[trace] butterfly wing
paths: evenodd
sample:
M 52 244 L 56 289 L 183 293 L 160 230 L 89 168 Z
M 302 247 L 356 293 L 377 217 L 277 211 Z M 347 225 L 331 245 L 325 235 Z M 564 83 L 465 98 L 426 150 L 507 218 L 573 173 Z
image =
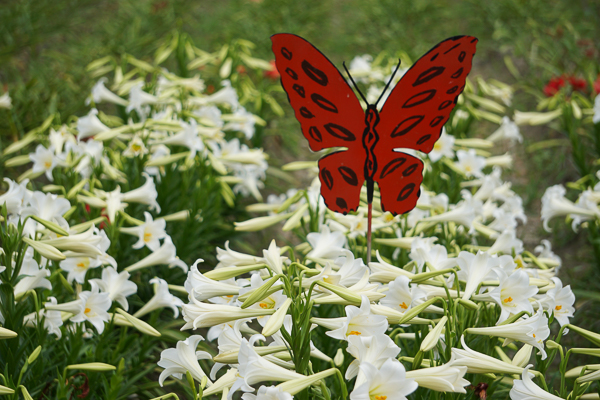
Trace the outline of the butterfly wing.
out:
M 467 75 L 470 71 L 478 40 L 470 36 L 457 36 L 441 42 L 418 60 L 404 75 L 392 91 L 382 108 L 379 122 L 376 128 L 380 139 L 374 151 L 378 166 L 374 179 L 378 182 L 381 195 L 382 208 L 395 214 L 404 213 L 414 208 L 419 197 L 423 166 L 420 160 L 407 154 L 396 152 L 392 149 L 404 148 L 417 150 L 428 154 L 440 136 L 442 129 L 464 88 Z
M 356 96 L 336 67 L 318 50 L 307 41 L 293 34 L 276 34 L 271 37 L 276 65 L 281 77 L 282 85 L 288 96 L 289 101 L 302 128 L 303 134 L 308 141 L 311 150 L 316 151 L 337 147 L 344 147 L 349 150 L 335 152 L 324 157 L 319 161 L 321 192 L 327 205 L 331 210 L 343 213 L 356 210 L 359 204 L 360 190 L 365 180 L 364 171 L 366 152 L 362 143 L 362 138 L 365 127 L 365 114 Z

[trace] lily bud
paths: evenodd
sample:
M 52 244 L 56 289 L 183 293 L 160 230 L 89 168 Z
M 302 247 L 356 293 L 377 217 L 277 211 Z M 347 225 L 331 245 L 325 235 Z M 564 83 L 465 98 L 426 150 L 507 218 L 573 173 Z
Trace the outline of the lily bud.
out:
M 55 261 L 65 260 L 66 256 L 57 249 L 51 245 L 39 242 L 26 237 L 21 239 L 30 246 L 41 255 L 46 258 Z
M 287 298 L 281 306 L 269 319 L 262 330 L 262 334 L 267 337 L 272 335 L 280 329 L 283 324 L 285 317 L 290 306 L 292 302 L 292 298 Z
M 426 352 L 434 348 L 437 344 L 440 338 L 443 329 L 448 320 L 448 316 L 444 316 L 438 323 L 427 335 L 423 340 L 421 344 L 420 349 L 422 352 Z
M 98 371 L 100 372 L 116 370 L 116 367 L 112 365 L 107 364 L 98 362 L 91 362 L 93 363 L 76 364 L 67 366 L 67 370 L 72 370 L 76 369 L 81 370 Z

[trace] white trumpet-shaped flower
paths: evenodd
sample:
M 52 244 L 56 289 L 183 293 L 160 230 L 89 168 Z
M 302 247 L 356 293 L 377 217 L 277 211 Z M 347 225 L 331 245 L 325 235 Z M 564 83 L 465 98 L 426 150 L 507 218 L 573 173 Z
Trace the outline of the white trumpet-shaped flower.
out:
M 465 366 L 455 366 L 452 360 L 450 362 L 436 367 L 428 368 L 424 368 L 406 372 L 406 377 L 415 380 L 420 387 L 422 387 L 440 392 L 466 393 L 465 386 L 467 386 L 471 383 L 464 378 L 468 368 Z
M 387 359 L 396 357 L 400 353 L 400 349 L 385 333 L 372 336 L 349 336 L 347 352 L 356 358 L 348 367 L 346 371 L 345 378 L 349 380 L 357 376 L 361 363 L 366 362 L 371 364 L 379 369 Z
M 547 392 L 534 383 L 531 378 L 532 374 L 528 371 L 532 366 L 530 363 L 524 370 L 521 375 L 521 380 L 515 379 L 513 383 L 513 387 L 509 393 L 511 400 L 562 400 L 562 398 Z
M 189 271 L 186 264 L 176 256 L 176 248 L 169 236 L 166 236 L 163 243 L 156 251 L 134 264 L 124 269 L 129 272 L 157 265 L 168 265 L 170 269 L 176 266 L 181 268 L 185 272 Z
M 29 156 L 30 160 L 33 162 L 32 171 L 34 173 L 39 173 L 44 172 L 48 180 L 52 182 L 53 180 L 52 172 L 54 168 L 58 165 L 60 161 L 56 154 L 54 149 L 52 145 L 47 148 L 40 144 L 36 148 L 35 153 L 30 153 Z
M 442 133 L 439 139 L 435 143 L 433 149 L 429 154 L 429 159 L 434 163 L 440 160 L 444 156 L 450 159 L 454 159 L 454 152 L 453 148 L 455 140 L 455 136 L 447 134 L 445 128 L 442 128 Z
M 103 332 L 105 324 L 110 318 L 108 311 L 112 303 L 107 293 L 100 293 L 98 285 L 94 282 L 90 282 L 91 287 L 91 291 L 84 291 L 79 294 L 79 300 L 81 303 L 80 312 L 71 318 L 71 321 L 76 322 L 80 322 L 89 321 L 96 329 L 100 334 Z M 47 304 L 45 308 L 49 308 Z
M 493 373 L 516 374 L 520 374 L 524 370 L 523 368 L 476 351 L 469 348 L 464 341 L 464 336 L 461 337 L 461 342 L 463 349 L 451 348 L 452 358 L 452 365 L 456 367 L 462 366 L 467 367 L 467 372 L 477 374 Z
M 321 228 L 319 233 L 315 232 L 309 233 L 307 236 L 307 240 L 313 249 L 307 254 L 306 258 L 313 259 L 335 259 L 342 255 L 343 249 L 346 243 L 346 239 L 342 232 L 331 232 L 329 227 L 324 224 Z
M 139 249 L 146 245 L 150 250 L 155 251 L 160 247 L 160 239 L 164 239 L 167 235 L 165 229 L 166 225 L 166 221 L 162 219 L 153 220 L 152 214 L 144 211 L 145 220 L 144 224 L 128 229 L 130 231 L 137 234 L 139 239 L 132 247 L 135 249 Z
M 467 300 L 474 294 L 481 282 L 492 274 L 492 269 L 498 265 L 500 259 L 496 256 L 491 256 L 490 254 L 480 251 L 476 255 L 464 251 L 459 253 L 457 260 L 460 270 L 458 274 L 459 279 L 466 281 L 466 286 L 462 298 Z
M 128 304 L 127 297 L 137 292 L 137 285 L 133 282 L 129 280 L 130 274 L 126 270 L 119 273 L 112 267 L 107 267 L 102 270 L 102 279 L 93 279 L 89 280 L 96 283 L 103 292 L 108 293 L 110 299 L 119 303 L 126 312 L 128 309 Z
M 388 323 L 386 317 L 381 315 L 376 315 L 371 312 L 370 303 L 367 296 L 362 296 L 361 307 L 349 306 L 345 307 L 346 316 L 343 320 L 342 326 L 336 329 L 326 332 L 327 336 L 346 341 L 349 336 L 372 336 L 385 333 L 388 327 Z
M 193 335 L 182 341 L 177 342 L 176 348 L 170 348 L 162 351 L 160 361 L 158 361 L 158 366 L 164 368 L 159 377 L 159 383 L 161 387 L 167 377 L 172 376 L 181 380 L 188 370 L 196 382 L 201 382 L 203 378 L 207 378 L 207 386 L 210 387 L 212 383 L 197 361 L 201 359 L 209 360 L 213 357 L 208 353 L 204 351 L 196 351 L 199 342 L 205 339 L 200 335 Z
M 186 280 L 184 286 L 188 293 L 200 301 L 204 301 L 215 297 L 224 296 L 230 296 L 239 295 L 240 290 L 240 286 L 222 281 L 217 281 L 204 276 L 198 269 L 197 264 L 204 261 L 202 259 L 198 259 L 191 267 Z
M 374 365 L 367 363 L 361 363 L 360 370 L 355 387 L 350 396 L 350 400 L 406 400 L 407 396 L 413 392 L 418 388 L 418 384 L 412 379 L 406 377 L 406 372 L 404 366 L 398 361 L 392 358 L 388 358 L 378 370 Z
M 529 298 L 534 296 L 538 291 L 537 287 L 529 285 L 529 275 L 521 269 L 517 269 L 509 275 L 501 268 L 494 268 L 494 272 L 497 274 L 499 281 L 499 286 L 490 291 L 489 295 L 501 307 L 501 314 L 498 320 L 497 324 L 501 323 L 511 316 L 523 311 L 533 313 L 533 308 L 529 300 Z
M 101 122 L 97 116 L 98 112 L 96 108 L 91 109 L 87 116 L 79 118 L 77 122 L 77 129 L 78 133 L 77 138 L 79 140 L 94 136 L 102 132 L 110 130 L 110 128 Z
M 464 172 L 467 177 L 483 177 L 482 169 L 486 166 L 486 161 L 484 157 L 477 155 L 474 149 L 470 149 L 467 151 L 463 150 L 459 150 L 455 153 L 459 161 L 455 164 L 458 169 Z
M 168 307 L 172 309 L 174 314 L 174 318 L 179 317 L 179 307 L 183 306 L 183 301 L 169 292 L 168 288 L 168 284 L 165 280 L 158 278 L 153 278 L 148 282 L 156 285 L 155 294 L 143 307 L 133 315 L 138 318 L 157 309 Z
M 42 309 L 36 314 L 35 312 L 27 315 L 23 318 L 23 325 L 30 327 L 35 327 L 39 321 L 44 320 L 44 328 L 51 334 L 55 334 L 59 340 L 62 336 L 62 332 L 60 328 L 63 324 L 60 311 L 51 310 L 47 309 Z M 57 305 L 57 300 L 53 297 L 48 297 L 49 301 L 45 304 Z
M 105 87 L 106 77 L 103 77 L 94 85 L 91 91 L 91 95 L 86 100 L 86 105 L 89 105 L 92 101 L 95 103 L 108 102 L 123 106 L 128 106 L 128 101 L 120 97 Z
M 554 288 L 549 290 L 542 301 L 542 305 L 547 309 L 549 313 L 553 313 L 556 320 L 563 326 L 569 323 L 569 318 L 573 316 L 575 309 L 573 305 L 575 302 L 575 296 L 569 285 L 563 287 L 562 281 L 559 278 L 555 277 L 551 279 L 556 284 Z
M 386 293 L 386 297 L 380 300 L 381 305 L 386 306 L 401 312 L 405 312 L 421 301 L 427 298 L 427 293 L 415 285 L 411 288 L 409 284 L 411 280 L 405 276 L 399 276 L 393 281 L 389 283 L 389 288 Z
M 85 281 L 85 277 L 88 270 L 99 267 L 102 263 L 96 258 L 88 257 L 87 255 L 82 257 L 74 257 L 68 258 L 60 262 L 59 267 L 68 273 L 67 279 L 70 284 L 74 280 L 82 285 Z
M 143 204 L 148 205 L 151 210 L 154 210 L 158 213 L 160 213 L 161 207 L 156 200 L 158 193 L 152 177 L 145 173 L 142 173 L 146 180 L 145 183 L 141 186 L 128 192 L 121 193 L 121 200 L 125 202 L 131 202 Z

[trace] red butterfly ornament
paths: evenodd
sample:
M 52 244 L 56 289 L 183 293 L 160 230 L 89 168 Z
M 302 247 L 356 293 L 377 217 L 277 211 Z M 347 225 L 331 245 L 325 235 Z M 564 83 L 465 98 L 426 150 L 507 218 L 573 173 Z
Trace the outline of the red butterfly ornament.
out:
M 447 39 L 435 46 L 412 66 L 395 86 L 379 112 L 374 104 L 368 104 L 365 112 L 352 89 L 339 71 L 323 54 L 307 41 L 295 35 L 283 33 L 271 36 L 277 69 L 281 75 L 281 82 L 312 151 L 330 148 L 347 148 L 322 157 L 319 161 L 319 173 L 322 194 L 328 209 L 345 214 L 359 207 L 361 186 L 366 181 L 369 207 L 370 211 L 375 181 L 379 187 L 382 209 L 396 215 L 408 212 L 416 206 L 423 177 L 423 162 L 415 157 L 394 149 L 411 149 L 429 153 L 433 148 L 465 85 L 466 78 L 471 69 L 478 39 L 470 36 L 458 36 Z

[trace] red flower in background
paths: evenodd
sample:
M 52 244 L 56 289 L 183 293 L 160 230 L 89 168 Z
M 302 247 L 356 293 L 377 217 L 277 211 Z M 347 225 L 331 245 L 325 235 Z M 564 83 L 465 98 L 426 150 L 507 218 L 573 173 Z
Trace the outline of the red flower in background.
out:
M 587 87 L 587 83 L 585 79 L 581 78 L 578 78 L 574 76 L 571 76 L 568 78 L 573 90 L 584 92 Z
M 565 86 L 565 80 L 563 76 L 559 76 L 561 77 L 556 77 L 552 78 L 544 88 L 543 90 L 544 94 L 548 97 L 551 97 L 555 95 L 561 88 Z
M 270 62 L 271 66 L 271 70 L 266 71 L 264 72 L 264 76 L 270 79 L 275 80 L 279 78 L 280 76 L 280 74 L 277 69 L 275 62 L 275 60 L 271 60 Z
M 597 79 L 593 84 L 593 89 L 596 94 L 600 94 L 600 75 L 598 75 Z
M 585 92 L 587 87 L 587 81 L 583 78 L 572 76 L 561 75 L 557 77 L 553 77 L 546 85 L 543 90 L 544 94 L 548 97 L 554 96 L 561 88 L 565 87 L 567 80 L 573 90 L 576 91 Z
M 240 74 L 244 74 L 246 73 L 246 69 L 245 66 L 241 65 L 239 65 L 236 67 L 236 71 Z

